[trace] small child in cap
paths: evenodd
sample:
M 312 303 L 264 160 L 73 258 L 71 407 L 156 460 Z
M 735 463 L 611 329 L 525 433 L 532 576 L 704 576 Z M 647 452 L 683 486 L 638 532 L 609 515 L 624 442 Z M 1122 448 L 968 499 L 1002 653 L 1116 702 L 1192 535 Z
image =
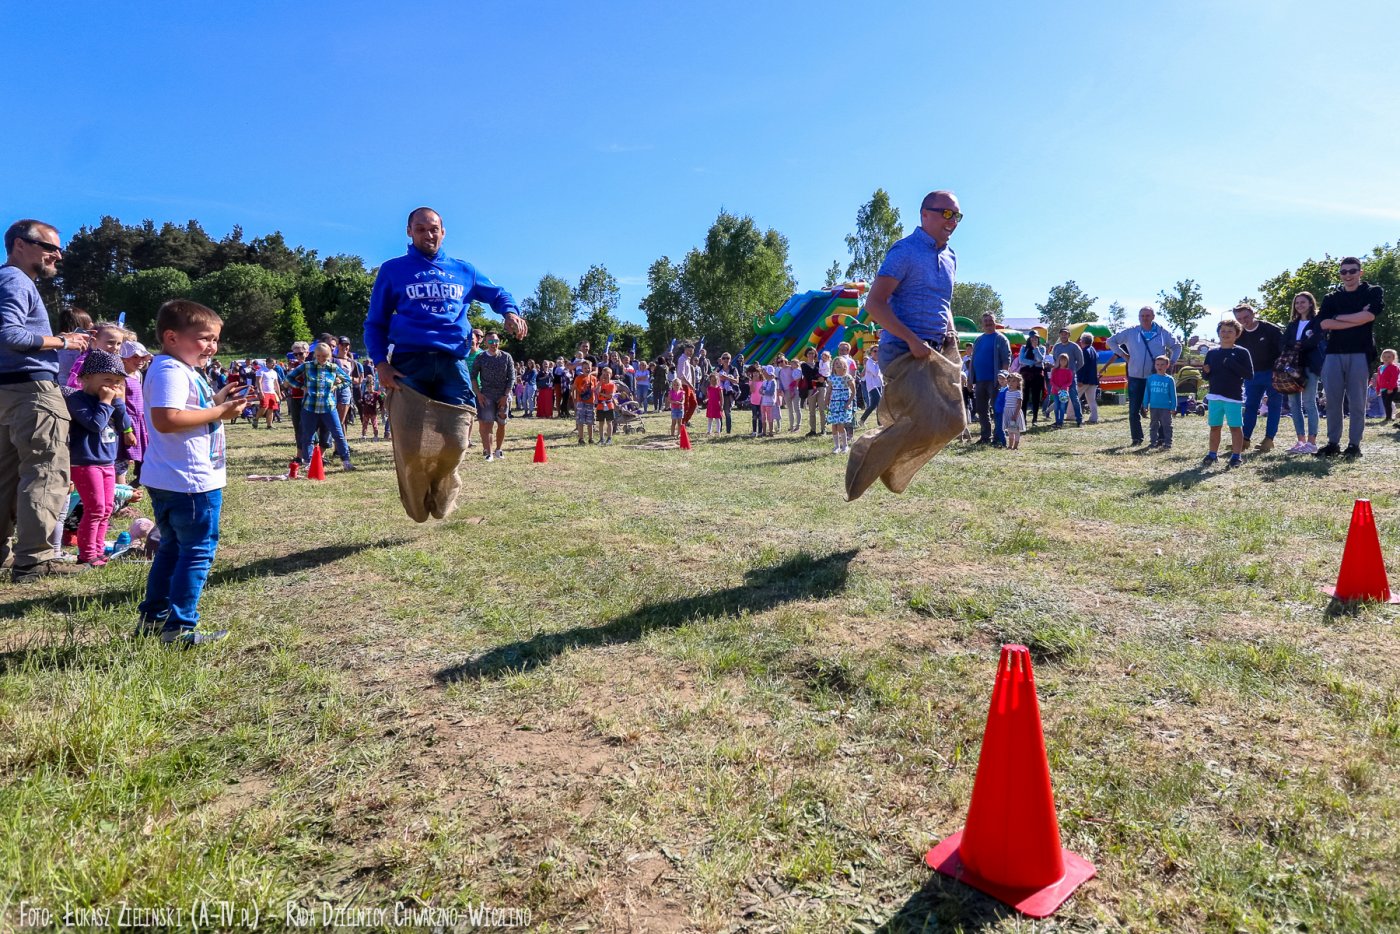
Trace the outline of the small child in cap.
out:
M 80 388 L 65 387 L 63 391 L 71 421 L 69 441 L 71 477 L 83 507 L 83 517 L 78 529 L 78 562 L 97 567 L 106 564 L 105 539 L 114 506 L 119 439 L 126 438 L 128 445 L 135 440 L 122 395 L 125 388 L 126 372 L 120 357 L 103 350 L 90 350 L 79 369 Z

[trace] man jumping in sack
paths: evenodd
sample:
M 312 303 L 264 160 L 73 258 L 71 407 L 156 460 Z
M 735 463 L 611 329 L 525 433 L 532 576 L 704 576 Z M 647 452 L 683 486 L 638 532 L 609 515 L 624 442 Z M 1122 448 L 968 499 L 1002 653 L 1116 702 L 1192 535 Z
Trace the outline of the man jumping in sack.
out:
M 511 294 L 479 273 L 470 263 L 448 257 L 441 249 L 445 231 L 439 214 L 431 208 L 419 207 L 408 216 L 407 232 L 412 242 L 404 255 L 387 260 L 381 265 L 372 292 L 364 333 L 365 349 L 375 365 L 382 386 L 391 391 L 401 382 L 431 399 L 455 405 L 476 405 L 466 362 L 471 328 L 466 313 L 473 300 L 481 301 L 503 316 L 507 333 L 523 339 L 529 330 Z
M 430 515 L 442 519 L 454 509 L 461 484 L 456 471 L 470 436 L 476 403 L 468 361 L 472 340 L 467 311 L 473 300 L 482 301 L 503 317 L 507 333 L 523 339 L 529 330 L 513 297 L 466 262 L 448 257 L 441 248 L 445 232 L 439 213 L 422 206 L 410 213 L 406 229 L 411 241 L 405 254 L 382 263 L 374 285 L 364 330 L 364 345 L 384 389 L 389 391 L 395 462 L 401 500 L 409 516 L 420 523 Z

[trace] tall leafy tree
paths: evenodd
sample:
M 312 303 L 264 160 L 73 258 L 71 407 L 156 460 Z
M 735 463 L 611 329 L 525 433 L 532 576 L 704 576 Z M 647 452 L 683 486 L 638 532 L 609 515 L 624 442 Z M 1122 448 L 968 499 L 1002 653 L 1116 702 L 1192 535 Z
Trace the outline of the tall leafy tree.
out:
M 1074 280 L 1068 280 L 1063 284 L 1052 287 L 1045 303 L 1036 303 L 1041 323 L 1045 325 L 1052 337 L 1063 327 L 1072 322 L 1094 320 L 1086 316 L 1092 306 L 1098 299 L 1085 293 Z
M 567 281 L 553 274 L 546 274 L 539 280 L 535 292 L 521 301 L 521 311 L 528 324 L 529 333 L 521 347 L 521 353 L 528 358 L 559 355 L 565 352 L 571 344 L 570 331 L 575 319 L 575 306 L 574 291 Z
M 1115 300 L 1109 304 L 1107 316 L 1107 325 L 1115 333 L 1123 329 L 1126 324 L 1127 318 L 1126 310 L 1122 304 Z
M 659 353 L 667 349 L 673 340 L 693 335 L 695 331 L 695 318 L 693 305 L 684 290 L 682 279 L 683 268 L 671 261 L 669 257 L 663 256 L 651 264 L 648 271 L 648 293 L 639 304 L 647 319 L 647 343 Z
M 273 334 L 273 349 L 290 348 L 291 344 L 298 341 L 311 341 L 312 333 L 304 314 L 299 294 L 293 293 L 283 308 L 279 310 Z
M 1191 279 L 1179 280 L 1172 289 L 1159 291 L 1159 304 L 1162 316 L 1171 328 L 1177 332 L 1184 342 L 1192 334 L 1199 319 L 1206 311 L 1199 286 Z
M 827 270 L 824 279 L 825 287 L 832 287 L 841 283 L 845 278 L 842 273 L 840 262 L 837 260 L 833 260 L 832 264 Z
M 952 301 L 952 311 L 954 315 L 970 318 L 974 323 L 980 322 L 981 315 L 986 312 L 991 312 L 1000 321 L 1004 316 L 1004 308 L 1001 296 L 989 284 L 973 282 L 955 282 Z
M 888 193 L 882 188 L 877 188 L 870 201 L 861 206 L 857 211 L 855 232 L 845 237 L 845 241 L 852 258 L 846 269 L 846 278 L 873 282 L 879 267 L 890 247 L 904 235 L 899 210 L 892 205 Z
M 620 291 L 617 281 L 602 264 L 594 264 L 581 276 L 574 293 L 576 301 L 590 316 L 615 311 L 620 301 Z
M 709 346 L 717 350 L 741 348 L 752 336 L 752 324 L 754 313 L 769 313 L 781 306 L 792 293 L 795 285 L 788 262 L 788 240 L 773 228 L 761 232 L 751 217 L 732 214 L 722 210 L 708 231 L 703 248 L 690 250 L 680 277 L 682 290 L 693 303 L 697 336 L 706 338 Z

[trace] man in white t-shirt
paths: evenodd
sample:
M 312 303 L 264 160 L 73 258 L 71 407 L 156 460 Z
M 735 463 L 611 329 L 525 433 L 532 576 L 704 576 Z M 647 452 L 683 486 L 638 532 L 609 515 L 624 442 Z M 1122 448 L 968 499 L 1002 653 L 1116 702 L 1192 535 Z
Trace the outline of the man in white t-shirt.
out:
M 254 421 L 254 428 L 258 419 L 265 418 L 266 426 L 271 431 L 274 416 L 280 411 L 280 402 L 282 398 L 281 381 L 275 369 L 259 363 L 255 372 L 255 382 L 259 397 L 259 408 Z

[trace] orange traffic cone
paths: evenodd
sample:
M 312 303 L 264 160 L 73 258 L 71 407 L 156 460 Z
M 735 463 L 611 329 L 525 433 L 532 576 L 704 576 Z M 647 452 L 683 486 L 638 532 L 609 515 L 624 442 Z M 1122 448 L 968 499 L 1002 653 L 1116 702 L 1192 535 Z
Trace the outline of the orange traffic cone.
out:
M 681 423 L 680 429 L 679 442 L 679 446 L 681 450 L 692 450 L 692 446 L 689 437 L 686 425 Z
M 1369 499 L 1356 499 L 1354 506 L 1336 587 L 1321 588 L 1339 601 L 1367 601 L 1400 603 L 1400 595 L 1393 594 L 1389 587 L 1381 548 Z
M 545 442 L 542 434 L 537 434 L 537 440 L 535 448 L 533 462 L 536 463 L 547 463 L 547 458 Z
M 321 481 L 325 480 L 325 475 L 322 452 L 319 445 L 313 445 L 313 452 L 310 464 L 307 470 L 307 478 L 311 480 Z
M 926 854 L 926 863 L 941 873 L 954 877 L 1034 918 L 1052 915 L 1077 887 L 1097 873 L 1091 863 L 1061 847 L 1055 807 L 1029 650 L 1021 645 L 1003 645 L 965 829 L 944 840 Z

